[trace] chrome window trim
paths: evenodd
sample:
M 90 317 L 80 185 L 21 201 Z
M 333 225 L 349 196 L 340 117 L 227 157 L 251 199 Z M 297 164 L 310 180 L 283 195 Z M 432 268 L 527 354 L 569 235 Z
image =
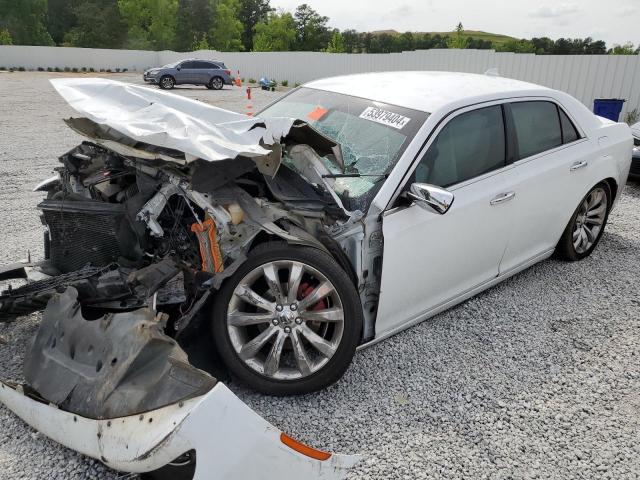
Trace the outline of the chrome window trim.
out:
M 502 105 L 520 102 L 547 101 L 556 104 L 567 116 L 573 124 L 581 138 L 574 141 L 537 154 L 533 156 L 515 161 L 501 169 L 493 171 L 451 186 L 446 189 L 453 191 L 489 177 L 506 171 L 510 167 L 514 167 L 558 151 L 590 140 L 582 127 L 569 112 L 560 101 L 552 97 L 540 95 L 521 97 L 507 97 L 469 105 L 451 111 L 444 116 L 432 131 L 428 133 L 424 144 L 412 161 L 400 182 L 395 187 L 394 191 L 382 213 L 384 217 L 386 212 L 406 208 L 405 206 L 399 207 L 395 205 L 401 193 L 404 186 L 417 167 L 420 161 L 445 126 L 460 114 L 479 109 L 496 105 Z M 504 141 L 509 141 L 507 136 Z

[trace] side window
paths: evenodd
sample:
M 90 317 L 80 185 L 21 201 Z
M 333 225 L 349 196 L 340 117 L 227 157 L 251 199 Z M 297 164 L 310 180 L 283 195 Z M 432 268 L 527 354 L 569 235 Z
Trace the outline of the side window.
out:
M 195 66 L 195 62 L 191 61 L 184 61 L 186 62 L 182 62 L 180 66 L 183 69 L 192 69 L 196 68 Z
M 577 130 L 567 115 L 562 109 L 558 107 L 558 112 L 559 110 L 562 131 L 562 135 L 563 143 L 565 144 L 573 142 L 579 139 L 580 135 L 578 134 Z
M 199 62 L 194 62 L 196 63 L 196 67 L 194 68 L 201 69 L 212 69 L 217 67 L 213 64 L 209 62 L 201 61 L 197 61 Z
M 522 159 L 557 147 L 562 145 L 562 132 L 557 108 L 554 103 L 543 101 L 532 101 L 530 102 L 517 102 L 510 104 L 516 134 L 519 153 L 518 158 Z
M 464 181 L 505 166 L 506 162 L 505 130 L 501 106 L 492 106 L 464 113 L 452 119 L 441 131 L 420 162 L 415 173 L 415 182 L 428 183 L 443 187 L 447 187 Z

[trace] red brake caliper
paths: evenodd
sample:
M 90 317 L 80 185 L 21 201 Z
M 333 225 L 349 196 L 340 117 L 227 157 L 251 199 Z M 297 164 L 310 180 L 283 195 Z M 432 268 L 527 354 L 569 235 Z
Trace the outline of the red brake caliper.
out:
M 300 284 L 298 292 L 298 297 L 303 299 L 312 293 L 315 287 L 306 282 Z M 316 304 L 309 308 L 309 310 L 322 310 L 327 308 L 326 299 L 322 299 L 316 303 Z

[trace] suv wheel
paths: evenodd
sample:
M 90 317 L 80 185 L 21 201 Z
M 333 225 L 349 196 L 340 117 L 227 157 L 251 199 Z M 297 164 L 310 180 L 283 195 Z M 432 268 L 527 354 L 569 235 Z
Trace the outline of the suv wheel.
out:
M 233 375 L 252 388 L 262 393 L 282 395 L 309 393 L 326 387 L 339 379 L 348 368 L 360 339 L 363 321 L 362 309 L 358 293 L 348 275 L 331 256 L 315 248 L 292 246 L 281 243 L 268 243 L 259 246 L 251 252 L 249 258 L 227 281 L 220 291 L 214 303 L 212 325 L 214 341 L 222 360 Z
M 175 82 L 174 78 L 168 75 L 164 75 L 160 80 L 159 85 L 161 89 L 169 89 L 167 90 L 173 89 L 175 85 Z
M 224 87 L 224 83 L 221 77 L 216 76 L 212 78 L 210 82 L 207 86 L 207 88 L 215 90 L 220 90 Z

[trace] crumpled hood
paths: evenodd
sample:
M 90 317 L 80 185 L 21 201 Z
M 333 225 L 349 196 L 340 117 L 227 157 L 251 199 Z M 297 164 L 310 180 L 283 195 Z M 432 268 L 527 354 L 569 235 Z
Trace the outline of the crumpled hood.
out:
M 216 161 L 235 158 L 240 155 L 247 157 L 268 155 L 271 151 L 260 145 L 272 145 L 288 134 L 296 121 L 292 118 L 252 118 L 163 91 L 107 79 L 95 78 L 74 78 L 70 79 L 52 79 L 51 83 L 61 96 L 80 114 L 98 124 L 107 126 L 139 142 L 184 152 L 188 162 L 200 158 L 211 161 Z

